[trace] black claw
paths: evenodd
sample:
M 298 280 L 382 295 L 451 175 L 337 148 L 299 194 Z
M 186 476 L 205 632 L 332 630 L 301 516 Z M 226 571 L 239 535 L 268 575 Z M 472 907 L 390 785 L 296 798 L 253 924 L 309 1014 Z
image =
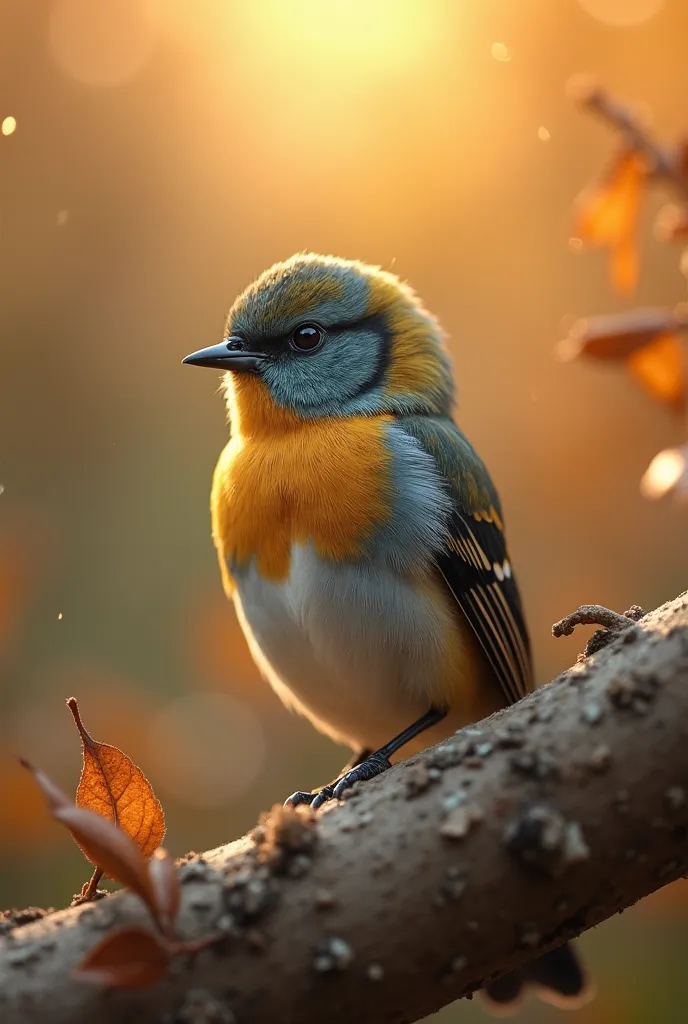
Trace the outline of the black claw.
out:
M 342 775 L 339 779 L 316 792 L 297 791 L 285 800 L 285 806 L 296 807 L 303 804 L 308 805 L 315 811 L 330 799 L 340 799 L 343 793 L 357 782 L 366 780 L 376 777 L 391 767 L 391 761 L 379 752 L 370 755 Z
M 335 786 L 332 794 L 335 799 L 341 799 L 343 793 L 359 781 L 365 781 L 380 775 L 391 767 L 391 763 L 385 756 L 375 753 L 355 767 L 345 773 Z
M 287 798 L 284 802 L 284 806 L 293 808 L 303 804 L 310 805 L 314 801 L 316 794 L 310 792 L 300 791 L 296 791 Z
M 334 792 L 332 785 L 329 785 L 322 788 L 317 795 L 316 794 L 312 800 L 311 805 L 312 810 L 316 810 L 326 802 L 333 798 Z

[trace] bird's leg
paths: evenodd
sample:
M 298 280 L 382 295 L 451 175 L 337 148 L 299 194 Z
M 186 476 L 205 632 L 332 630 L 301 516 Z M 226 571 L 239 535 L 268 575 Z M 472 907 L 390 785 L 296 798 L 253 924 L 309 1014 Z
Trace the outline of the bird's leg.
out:
M 331 783 L 324 787 L 316 789 L 310 792 L 304 791 L 297 791 L 285 800 L 285 806 L 297 807 L 301 804 L 306 804 L 310 805 L 318 794 L 327 791 L 330 795 L 328 799 L 333 795 L 334 787 L 337 783 L 346 773 L 360 764 L 371 756 L 372 750 L 364 748 L 355 753 L 336 778 Z
M 345 791 L 357 782 L 372 778 L 382 773 L 391 767 L 390 758 L 403 746 L 422 732 L 438 723 L 446 716 L 448 709 L 431 707 L 424 715 L 379 749 L 371 753 L 343 773 L 341 777 L 332 784 L 323 788 L 315 795 L 307 794 L 308 801 L 314 810 L 330 799 L 339 799 Z

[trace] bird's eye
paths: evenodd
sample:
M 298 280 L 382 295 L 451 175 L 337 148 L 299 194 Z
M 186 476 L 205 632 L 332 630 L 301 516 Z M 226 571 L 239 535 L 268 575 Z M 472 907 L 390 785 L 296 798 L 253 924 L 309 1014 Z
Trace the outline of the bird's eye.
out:
M 324 340 L 325 335 L 323 330 L 315 324 L 303 324 L 295 329 L 292 334 L 290 340 L 292 348 L 302 352 L 311 352 L 320 347 Z

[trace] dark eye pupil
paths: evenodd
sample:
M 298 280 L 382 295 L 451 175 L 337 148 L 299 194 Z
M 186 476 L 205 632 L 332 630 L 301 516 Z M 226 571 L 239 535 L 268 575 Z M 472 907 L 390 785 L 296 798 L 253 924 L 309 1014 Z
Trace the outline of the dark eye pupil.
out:
M 314 349 L 320 344 L 323 336 L 322 331 L 317 326 L 311 325 L 303 325 L 295 330 L 292 336 L 292 340 L 295 347 L 305 351 Z

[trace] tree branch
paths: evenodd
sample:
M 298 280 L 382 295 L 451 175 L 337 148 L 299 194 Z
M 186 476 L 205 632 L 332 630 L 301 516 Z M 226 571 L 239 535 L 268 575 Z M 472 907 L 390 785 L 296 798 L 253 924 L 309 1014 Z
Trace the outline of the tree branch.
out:
M 317 815 L 276 809 L 251 836 L 201 856 L 191 855 L 180 867 L 183 895 L 179 932 L 189 940 L 215 932 L 220 940 L 208 949 L 178 957 L 165 980 L 154 987 L 127 991 L 103 990 L 72 979 L 69 971 L 113 926 L 147 920 L 138 898 L 123 892 L 89 906 L 68 909 L 15 929 L 0 940 L 0 1018 L 4 1024 L 63 1024 L 96 1019 L 105 1024 L 134 1020 L 189 1024 L 251 1024 L 415 1020 L 482 986 L 486 980 L 599 923 L 688 870 L 688 601 L 686 594 L 627 627 L 612 643 L 520 702 L 367 783 L 348 802 Z
M 636 113 L 616 100 L 592 78 L 585 76 L 574 76 L 569 85 L 569 93 L 582 107 L 594 113 L 623 134 L 633 149 L 644 154 L 649 161 L 653 173 L 656 177 L 668 180 L 684 196 L 688 185 L 683 169 L 680 167 L 677 154 L 656 141 Z

